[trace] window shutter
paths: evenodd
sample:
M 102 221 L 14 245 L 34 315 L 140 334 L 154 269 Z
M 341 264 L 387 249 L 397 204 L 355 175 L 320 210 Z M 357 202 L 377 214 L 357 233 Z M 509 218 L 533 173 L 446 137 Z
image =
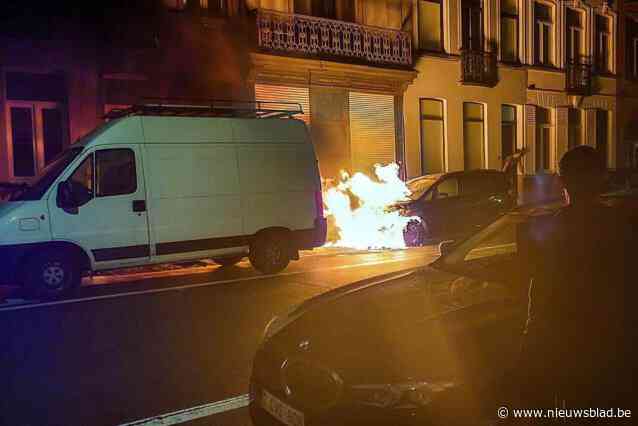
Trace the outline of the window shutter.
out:
M 304 87 L 296 87 L 262 84 L 255 84 L 255 101 L 284 102 L 295 102 L 300 104 L 303 110 L 303 114 L 296 115 L 295 117 L 304 121 L 308 124 L 310 124 L 310 112 L 309 89 Z M 281 108 L 289 108 L 289 106 L 281 104 Z M 277 107 L 276 103 L 274 106 Z
M 395 126 L 394 97 L 390 95 L 384 95 L 355 92 L 349 92 L 349 103 L 351 156 L 353 172 L 359 171 L 371 174 L 374 170 L 374 165 L 378 163 L 385 165 L 395 161 Z

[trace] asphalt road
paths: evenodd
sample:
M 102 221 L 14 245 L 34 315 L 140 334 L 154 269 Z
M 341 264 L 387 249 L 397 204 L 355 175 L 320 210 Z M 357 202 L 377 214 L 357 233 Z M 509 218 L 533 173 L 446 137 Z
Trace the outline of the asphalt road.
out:
M 235 267 L 223 268 L 204 263 L 130 271 L 126 274 L 104 275 L 87 279 L 75 299 L 52 303 L 27 302 L 19 299 L 19 292 L 0 305 L 0 426 L 27 426 L 120 425 L 128 423 L 161 425 L 174 424 L 180 419 L 201 417 L 188 425 L 251 425 L 244 407 L 252 357 L 259 343 L 264 326 L 272 316 L 291 305 L 334 288 L 365 278 L 427 264 L 437 256 L 434 246 L 417 249 L 373 252 L 345 252 L 325 250 L 303 256 L 278 275 L 261 276 L 245 261 Z M 143 422 L 137 421 L 187 409 L 185 413 Z

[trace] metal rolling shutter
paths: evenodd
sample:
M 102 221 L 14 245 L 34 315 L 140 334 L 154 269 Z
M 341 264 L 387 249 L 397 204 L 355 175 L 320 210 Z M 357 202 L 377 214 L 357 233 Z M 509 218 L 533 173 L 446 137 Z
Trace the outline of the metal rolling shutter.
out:
M 351 156 L 353 172 L 360 171 L 369 174 L 373 173 L 375 164 L 380 163 L 384 165 L 395 161 L 395 132 L 394 99 L 393 95 L 384 95 L 354 92 L 349 92 L 351 149 Z
M 255 84 L 255 100 L 259 101 L 282 102 L 296 102 L 301 104 L 304 114 L 295 116 L 295 117 L 303 120 L 308 124 L 310 124 L 310 113 L 309 92 L 309 88 L 261 84 Z

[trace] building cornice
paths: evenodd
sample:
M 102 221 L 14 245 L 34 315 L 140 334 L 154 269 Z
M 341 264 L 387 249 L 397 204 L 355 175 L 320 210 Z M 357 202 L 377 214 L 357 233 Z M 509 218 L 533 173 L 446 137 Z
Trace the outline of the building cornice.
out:
M 317 59 L 296 58 L 287 56 L 259 53 L 251 53 L 251 60 L 252 67 L 249 78 L 251 82 L 292 85 L 297 86 L 327 86 L 382 93 L 402 94 L 417 76 L 417 72 L 413 70 L 408 70 L 342 63 Z

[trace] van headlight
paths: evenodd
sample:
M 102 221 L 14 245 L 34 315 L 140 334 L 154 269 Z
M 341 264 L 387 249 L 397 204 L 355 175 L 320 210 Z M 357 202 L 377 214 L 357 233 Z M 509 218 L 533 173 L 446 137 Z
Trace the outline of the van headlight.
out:
M 436 394 L 444 391 L 454 386 L 453 382 L 432 383 L 426 382 L 409 382 L 397 384 L 383 384 L 361 385 L 351 386 L 353 400 L 359 404 L 383 408 L 413 408 L 426 406 L 432 402 L 433 398 Z

